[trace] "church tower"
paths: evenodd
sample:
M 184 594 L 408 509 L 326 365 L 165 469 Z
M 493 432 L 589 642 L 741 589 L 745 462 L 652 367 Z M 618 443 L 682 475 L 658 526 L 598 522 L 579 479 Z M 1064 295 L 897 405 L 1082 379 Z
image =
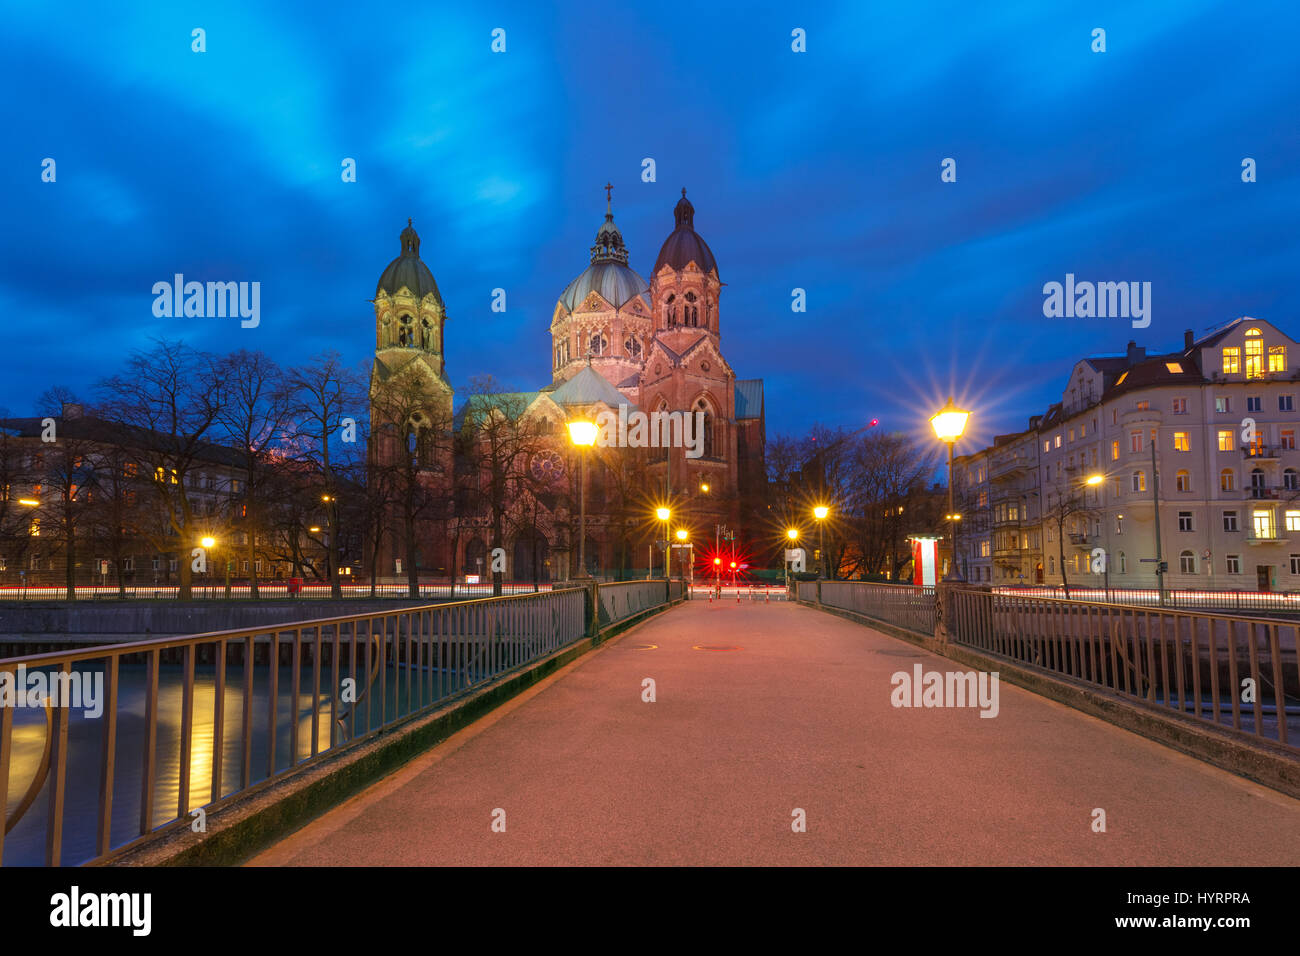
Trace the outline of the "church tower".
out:
M 443 346 L 446 310 L 432 273 L 420 257 L 420 239 L 409 218 L 407 227 L 400 233 L 400 253 L 383 271 L 377 285 L 374 300 L 376 343 L 369 388 L 371 432 L 367 458 L 373 468 L 392 469 L 396 480 L 417 482 L 429 489 L 450 488 L 453 478 L 451 441 L 454 392 L 446 374 Z M 394 557 L 404 557 L 419 570 L 434 571 L 442 555 L 433 541 L 434 532 L 427 528 L 406 541 L 403 520 L 392 518 L 393 540 L 378 559 L 380 576 L 395 574 Z M 425 508 L 420 515 L 424 521 L 447 516 Z

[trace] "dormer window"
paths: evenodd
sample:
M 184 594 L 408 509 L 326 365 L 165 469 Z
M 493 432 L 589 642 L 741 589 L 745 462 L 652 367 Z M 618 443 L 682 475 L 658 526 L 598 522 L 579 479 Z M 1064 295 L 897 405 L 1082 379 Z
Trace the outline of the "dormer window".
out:
M 1252 328 L 1246 332 L 1245 345 L 1245 373 L 1247 379 L 1262 378 L 1264 367 L 1262 334 L 1258 328 Z

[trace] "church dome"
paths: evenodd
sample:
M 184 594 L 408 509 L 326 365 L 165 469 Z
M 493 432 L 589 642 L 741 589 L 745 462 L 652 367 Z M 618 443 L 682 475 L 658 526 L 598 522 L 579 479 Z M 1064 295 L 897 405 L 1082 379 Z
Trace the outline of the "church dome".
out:
M 607 210 L 604 221 L 598 231 L 595 243 L 591 248 L 591 264 L 566 287 L 559 300 L 561 305 L 571 312 L 594 290 L 615 308 L 619 308 L 638 295 L 644 296 L 649 290 L 648 283 L 627 264 L 628 254 L 620 232 L 614 223 L 607 193 Z
M 679 271 L 693 260 L 704 273 L 717 270 L 716 260 L 708 246 L 693 228 L 694 207 L 686 198 L 686 191 L 683 187 L 681 197 L 674 210 L 676 227 L 665 241 L 660 251 L 653 270 L 657 272 L 665 265 Z
M 384 270 L 377 285 L 376 296 L 381 292 L 393 295 L 403 286 L 419 299 L 432 292 L 439 305 L 444 305 L 432 273 L 419 257 L 420 238 L 408 218 L 408 226 L 400 233 L 401 253 Z

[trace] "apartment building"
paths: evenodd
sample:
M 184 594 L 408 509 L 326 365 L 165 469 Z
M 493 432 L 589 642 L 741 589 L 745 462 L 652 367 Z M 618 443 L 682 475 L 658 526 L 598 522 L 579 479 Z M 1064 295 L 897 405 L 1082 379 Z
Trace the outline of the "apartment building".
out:
M 997 438 L 991 447 L 956 460 L 954 467 L 966 534 L 957 544 L 970 570 L 967 579 L 1001 585 L 1068 582 L 1087 586 L 1156 587 L 1158 553 L 1164 563 L 1166 587 L 1300 591 L 1300 452 L 1295 448 L 1300 394 L 1300 351 L 1296 342 L 1267 322 L 1243 317 L 1197 340 L 1189 330 L 1179 351 L 1154 355 L 1130 341 L 1124 355 L 1081 359 L 1070 372 L 1059 402 L 1029 421 L 1026 431 Z

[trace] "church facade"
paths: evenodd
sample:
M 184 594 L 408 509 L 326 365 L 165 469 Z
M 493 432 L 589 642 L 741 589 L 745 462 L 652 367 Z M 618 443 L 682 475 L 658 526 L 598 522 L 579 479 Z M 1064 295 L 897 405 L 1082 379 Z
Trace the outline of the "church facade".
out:
M 589 264 L 560 292 L 549 322 L 551 381 L 530 392 L 466 392 L 458 401 L 442 357 L 446 310 L 432 273 L 419 256 L 420 241 L 410 221 L 401 236 L 401 254 L 385 268 L 375 293 L 376 348 L 371 381 L 371 461 L 378 473 L 398 474 L 388 522 L 391 538 L 376 551 L 381 577 L 463 578 L 468 575 L 537 583 L 567 579 L 577 572 L 578 550 L 584 551 L 589 574 L 615 579 L 663 572 L 663 540 L 685 529 L 695 551 L 676 551 L 672 571 L 678 575 L 691 559 L 698 566 L 729 529 L 743 552 L 758 534 L 751 521 L 764 486 L 765 415 L 762 379 L 740 379 L 722 352 L 722 283 L 716 258 L 694 225 L 695 211 L 684 190 L 673 211 L 673 224 L 645 280 L 630 264 L 630 253 L 614 220 L 608 185 L 605 216 L 588 251 Z M 568 441 L 568 422 L 625 419 L 638 414 L 658 421 L 689 416 L 703 427 L 692 446 L 674 439 L 669 447 L 623 447 L 616 441 L 581 451 Z M 577 541 L 585 455 L 586 547 Z M 672 513 L 666 524 L 654 517 L 661 506 Z

